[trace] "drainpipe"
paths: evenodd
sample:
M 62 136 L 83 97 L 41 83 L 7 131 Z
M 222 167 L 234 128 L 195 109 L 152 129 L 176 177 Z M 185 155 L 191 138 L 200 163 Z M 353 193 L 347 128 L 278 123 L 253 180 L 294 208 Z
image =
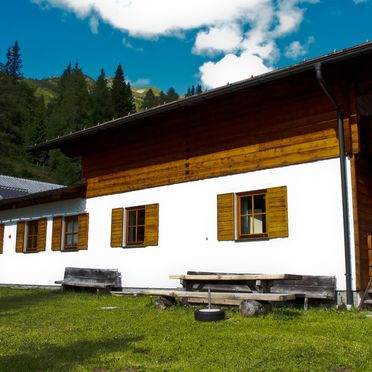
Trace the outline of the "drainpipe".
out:
M 321 63 L 317 63 L 313 66 L 315 67 L 317 80 L 326 95 L 335 107 L 337 114 L 337 126 L 339 142 L 339 153 L 341 176 L 342 202 L 343 214 L 344 243 L 345 263 L 346 289 L 346 297 L 347 305 L 353 305 L 352 285 L 351 274 L 351 261 L 350 232 L 348 198 L 348 192 L 346 172 L 346 162 L 344 140 L 343 115 L 341 108 L 332 94 L 328 89 L 322 75 L 321 67 Z

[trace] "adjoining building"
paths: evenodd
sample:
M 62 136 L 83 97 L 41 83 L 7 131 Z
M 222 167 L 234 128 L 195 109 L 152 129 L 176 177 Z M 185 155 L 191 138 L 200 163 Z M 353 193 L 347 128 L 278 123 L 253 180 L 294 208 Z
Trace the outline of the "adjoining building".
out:
M 0 175 L 0 200 L 5 199 L 14 198 L 34 193 L 46 191 L 64 187 L 61 185 L 43 182 L 21 178 L 4 175 Z
M 361 45 L 209 91 L 171 103 L 104 123 L 36 145 L 31 151 L 59 149 L 67 156 L 82 158 L 82 177 L 80 185 L 0 201 L 0 283 L 41 284 L 48 285 L 63 277 L 65 267 L 117 268 L 121 272 L 123 284 L 128 287 L 174 287 L 180 284 L 169 279 L 169 275 L 195 271 L 253 273 L 286 273 L 336 276 L 338 292 L 347 294 L 348 304 L 365 288 L 372 273 L 372 42 Z

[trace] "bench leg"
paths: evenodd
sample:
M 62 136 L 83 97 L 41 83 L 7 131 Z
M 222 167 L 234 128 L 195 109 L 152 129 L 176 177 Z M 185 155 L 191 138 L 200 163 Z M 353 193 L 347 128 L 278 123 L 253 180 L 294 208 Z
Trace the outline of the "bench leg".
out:
M 304 298 L 304 309 L 305 311 L 308 310 L 309 306 L 309 298 L 305 297 Z

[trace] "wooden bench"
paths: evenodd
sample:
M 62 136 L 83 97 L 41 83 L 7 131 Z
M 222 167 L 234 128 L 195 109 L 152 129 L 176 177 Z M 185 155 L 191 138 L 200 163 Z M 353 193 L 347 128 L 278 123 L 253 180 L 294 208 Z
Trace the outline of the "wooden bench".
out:
M 101 291 L 108 291 L 112 289 L 119 288 L 121 287 L 121 275 L 117 269 L 101 269 L 83 268 L 65 267 L 64 280 L 55 281 L 56 284 L 61 284 L 65 288 L 73 287 L 88 288 L 94 288 Z
M 297 298 L 304 298 L 304 307 L 307 308 L 310 300 L 313 302 L 319 301 L 334 302 L 336 301 L 336 276 L 313 276 L 305 275 L 299 280 L 289 280 L 273 281 L 271 288 L 271 293 L 282 293 L 295 294 Z

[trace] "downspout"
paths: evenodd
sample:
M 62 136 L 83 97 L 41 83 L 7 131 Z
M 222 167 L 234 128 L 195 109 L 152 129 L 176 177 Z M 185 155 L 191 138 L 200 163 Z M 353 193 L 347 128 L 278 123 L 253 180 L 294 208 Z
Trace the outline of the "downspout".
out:
M 350 232 L 348 198 L 348 192 L 346 170 L 346 163 L 344 139 L 343 114 L 340 106 L 332 94 L 327 87 L 322 75 L 321 67 L 321 63 L 317 63 L 313 66 L 315 67 L 317 80 L 326 95 L 335 107 L 337 114 L 337 127 L 339 142 L 339 153 L 341 176 L 342 202 L 343 214 L 344 243 L 345 263 L 346 291 L 346 297 L 347 305 L 353 305 L 351 266 L 351 261 Z

